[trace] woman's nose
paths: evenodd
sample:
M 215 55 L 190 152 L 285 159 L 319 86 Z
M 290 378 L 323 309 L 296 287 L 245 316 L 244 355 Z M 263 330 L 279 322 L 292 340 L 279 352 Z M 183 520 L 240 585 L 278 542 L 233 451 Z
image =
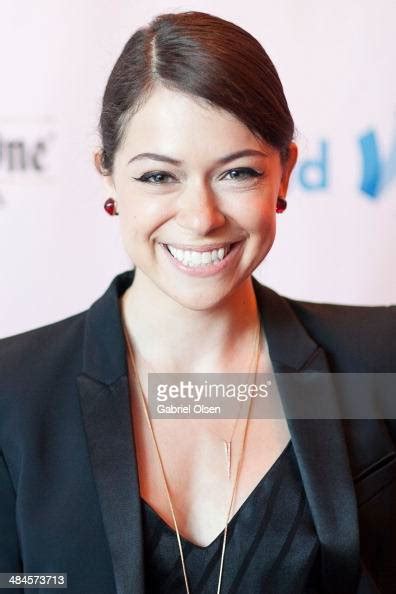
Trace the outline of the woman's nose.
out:
M 176 221 L 180 226 L 193 231 L 197 234 L 204 235 L 216 228 L 223 226 L 225 222 L 225 217 L 219 208 L 217 202 L 216 197 L 210 189 L 203 188 L 198 191 L 191 191 L 187 197 L 187 192 L 181 197 L 178 210 L 176 217 Z

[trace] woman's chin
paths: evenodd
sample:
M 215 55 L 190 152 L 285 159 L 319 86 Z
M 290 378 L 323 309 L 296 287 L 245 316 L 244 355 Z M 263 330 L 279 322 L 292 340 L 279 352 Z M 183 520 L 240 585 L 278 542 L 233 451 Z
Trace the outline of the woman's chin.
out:
M 173 288 L 169 291 L 166 291 L 167 295 L 176 303 L 186 309 L 197 311 L 209 311 L 218 307 L 227 297 L 232 291 L 232 290 L 224 288 L 222 291 L 220 287 L 206 290 L 202 290 L 202 286 L 199 290 L 191 291 L 193 290 L 182 290 L 180 286 L 178 289 Z

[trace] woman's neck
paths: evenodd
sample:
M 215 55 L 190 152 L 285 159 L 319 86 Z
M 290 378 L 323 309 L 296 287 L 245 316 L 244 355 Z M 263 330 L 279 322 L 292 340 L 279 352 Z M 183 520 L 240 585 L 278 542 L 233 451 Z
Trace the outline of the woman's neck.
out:
M 133 283 L 120 299 L 120 304 L 124 322 L 138 358 L 142 358 L 153 371 L 173 372 L 177 373 L 233 371 L 247 371 L 248 359 L 254 348 L 254 344 L 259 316 L 252 280 L 250 276 L 230 295 L 212 308 L 201 310 L 187 308 L 163 292 L 147 277 L 136 270 Z

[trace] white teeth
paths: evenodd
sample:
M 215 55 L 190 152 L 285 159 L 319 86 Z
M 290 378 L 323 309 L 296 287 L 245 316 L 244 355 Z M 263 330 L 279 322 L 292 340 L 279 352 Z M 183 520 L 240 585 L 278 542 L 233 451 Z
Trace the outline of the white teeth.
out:
M 182 262 L 186 265 L 189 265 L 190 259 L 190 251 L 187 250 L 183 252 L 183 258 Z
M 191 261 L 193 265 L 197 265 L 201 264 L 201 254 L 202 253 L 193 251 L 192 253 L 191 251 Z
M 205 252 L 201 252 L 176 248 L 168 244 L 167 246 L 173 257 L 187 266 L 192 267 L 204 266 L 223 259 L 228 253 L 230 249 L 230 245 L 229 244 L 221 248 Z

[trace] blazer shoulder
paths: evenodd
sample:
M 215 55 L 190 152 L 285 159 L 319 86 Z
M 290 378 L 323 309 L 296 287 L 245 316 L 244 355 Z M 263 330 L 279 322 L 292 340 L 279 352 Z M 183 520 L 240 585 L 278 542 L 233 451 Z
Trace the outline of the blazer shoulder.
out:
M 8 456 L 13 457 L 18 449 L 17 443 L 23 443 L 23 439 L 28 439 L 33 427 L 46 421 L 42 411 L 56 408 L 62 398 L 68 398 L 73 392 L 73 382 L 82 365 L 82 352 L 85 311 L 53 323 L 4 338 L 0 340 L 0 449 L 8 452 Z
M 0 383 L 4 391 L 9 381 L 14 389 L 19 379 L 38 377 L 46 368 L 53 369 L 56 361 L 61 359 L 66 364 L 69 359 L 75 357 L 79 344 L 82 345 L 82 341 L 87 310 L 85 310 L 61 320 L 36 328 L 0 339 Z
M 39 345 L 58 338 L 75 329 L 83 322 L 88 310 L 85 310 L 78 313 L 48 324 L 19 333 L 1 338 L 0 343 L 1 354 L 3 355 L 14 350 L 18 350 L 25 347 L 31 347 Z
M 288 303 L 312 337 L 326 349 L 331 359 L 336 363 L 337 371 L 374 372 L 396 372 L 396 306 L 362 306 L 312 302 L 292 299 L 285 297 Z
M 382 306 L 371 306 L 345 305 L 329 303 L 313 302 L 297 300 L 286 297 L 285 298 L 299 318 L 303 320 L 312 326 L 319 325 L 325 329 L 331 329 L 333 332 L 341 334 L 353 333 L 359 330 L 364 334 L 371 335 L 381 330 L 386 335 L 394 333 L 396 329 L 396 305 Z

